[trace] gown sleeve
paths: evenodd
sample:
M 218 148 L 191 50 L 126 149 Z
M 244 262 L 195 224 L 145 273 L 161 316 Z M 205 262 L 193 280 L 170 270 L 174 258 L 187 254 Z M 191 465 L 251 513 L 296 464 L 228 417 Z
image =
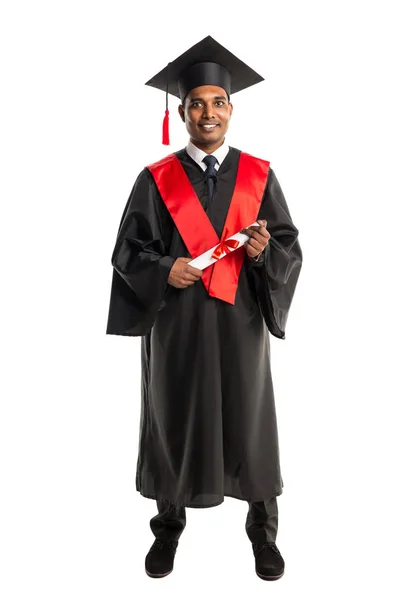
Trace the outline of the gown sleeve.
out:
M 153 325 L 158 311 L 165 306 L 164 297 L 168 284 L 169 273 L 176 259 L 167 253 L 172 232 L 172 220 L 156 188 L 155 183 L 149 171 L 145 168 L 137 178 L 123 212 L 111 261 L 113 269 L 108 319 L 106 333 L 116 335 L 140 336 L 146 334 Z
M 259 262 L 251 261 L 251 272 L 255 282 L 255 286 L 260 308 L 267 326 L 271 334 L 278 338 L 285 339 L 285 330 L 289 312 L 302 264 L 302 252 L 298 238 L 299 231 L 293 223 L 283 192 L 272 168 L 270 166 L 266 189 L 257 219 L 267 219 L 267 229 L 271 236 L 268 244 L 263 252 L 264 256 L 263 260 Z

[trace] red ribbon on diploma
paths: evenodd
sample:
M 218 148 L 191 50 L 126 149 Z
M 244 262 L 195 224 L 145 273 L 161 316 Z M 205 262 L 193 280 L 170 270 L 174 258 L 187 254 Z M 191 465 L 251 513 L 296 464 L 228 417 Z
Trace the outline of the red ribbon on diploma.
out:
M 229 240 L 229 239 L 225 241 L 221 241 L 219 245 L 217 246 L 212 255 L 212 258 L 214 258 L 218 260 L 224 255 L 232 251 L 231 249 L 235 249 L 239 246 L 240 242 L 237 240 Z

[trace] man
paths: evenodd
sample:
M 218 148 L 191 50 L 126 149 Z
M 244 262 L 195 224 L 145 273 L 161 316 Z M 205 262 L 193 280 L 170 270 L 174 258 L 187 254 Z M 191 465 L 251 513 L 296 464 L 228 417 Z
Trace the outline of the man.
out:
M 144 169 L 135 182 L 122 217 L 112 258 L 113 274 L 107 334 L 141 336 L 142 362 L 142 400 L 136 488 L 143 496 L 157 500 L 158 514 L 149 522 L 156 539 L 144 560 L 148 576 L 163 577 L 172 571 L 178 541 L 186 523 L 185 507 L 211 507 L 223 503 L 225 495 L 249 502 L 245 527 L 254 552 L 256 572 L 262 579 L 277 579 L 284 573 L 284 561 L 275 543 L 278 524 L 277 496 L 282 493 L 277 426 L 271 373 L 269 332 L 283 340 L 288 315 L 303 260 L 297 230 L 292 221 L 282 190 L 268 161 L 258 159 L 227 145 L 225 138 L 233 108 L 229 95 L 263 79 L 209 36 L 174 61 L 147 83 L 180 97 L 179 113 L 190 137 L 187 147 Z M 216 261 L 201 270 L 189 263 L 214 247 Z M 232 236 L 241 231 L 251 237 L 243 246 L 232 241 Z

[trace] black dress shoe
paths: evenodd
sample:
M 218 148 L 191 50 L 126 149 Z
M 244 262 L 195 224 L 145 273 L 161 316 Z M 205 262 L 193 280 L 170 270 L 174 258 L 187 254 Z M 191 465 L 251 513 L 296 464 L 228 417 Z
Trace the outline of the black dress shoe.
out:
M 171 573 L 173 569 L 174 559 L 178 542 L 173 540 L 165 540 L 158 538 L 156 538 L 147 555 L 145 561 L 145 569 L 147 574 L 151 577 L 163 577 Z
M 265 542 L 263 543 L 253 543 L 252 545 L 255 558 L 255 567 L 257 575 L 262 579 L 271 580 L 279 579 L 283 575 L 285 564 L 283 558 L 274 542 Z

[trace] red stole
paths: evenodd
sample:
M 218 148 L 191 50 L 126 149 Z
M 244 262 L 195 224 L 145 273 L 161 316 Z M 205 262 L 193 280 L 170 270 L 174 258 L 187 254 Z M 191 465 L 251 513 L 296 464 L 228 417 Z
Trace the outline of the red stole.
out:
M 236 182 L 221 238 L 219 239 L 189 180 L 179 159 L 173 154 L 147 167 L 152 174 L 161 196 L 190 254 L 194 258 L 235 234 L 257 220 L 261 203 L 267 180 L 270 163 L 241 152 L 239 162 Z M 202 281 L 209 295 L 234 305 L 239 276 L 243 263 L 246 250 L 243 245 L 203 270 Z

